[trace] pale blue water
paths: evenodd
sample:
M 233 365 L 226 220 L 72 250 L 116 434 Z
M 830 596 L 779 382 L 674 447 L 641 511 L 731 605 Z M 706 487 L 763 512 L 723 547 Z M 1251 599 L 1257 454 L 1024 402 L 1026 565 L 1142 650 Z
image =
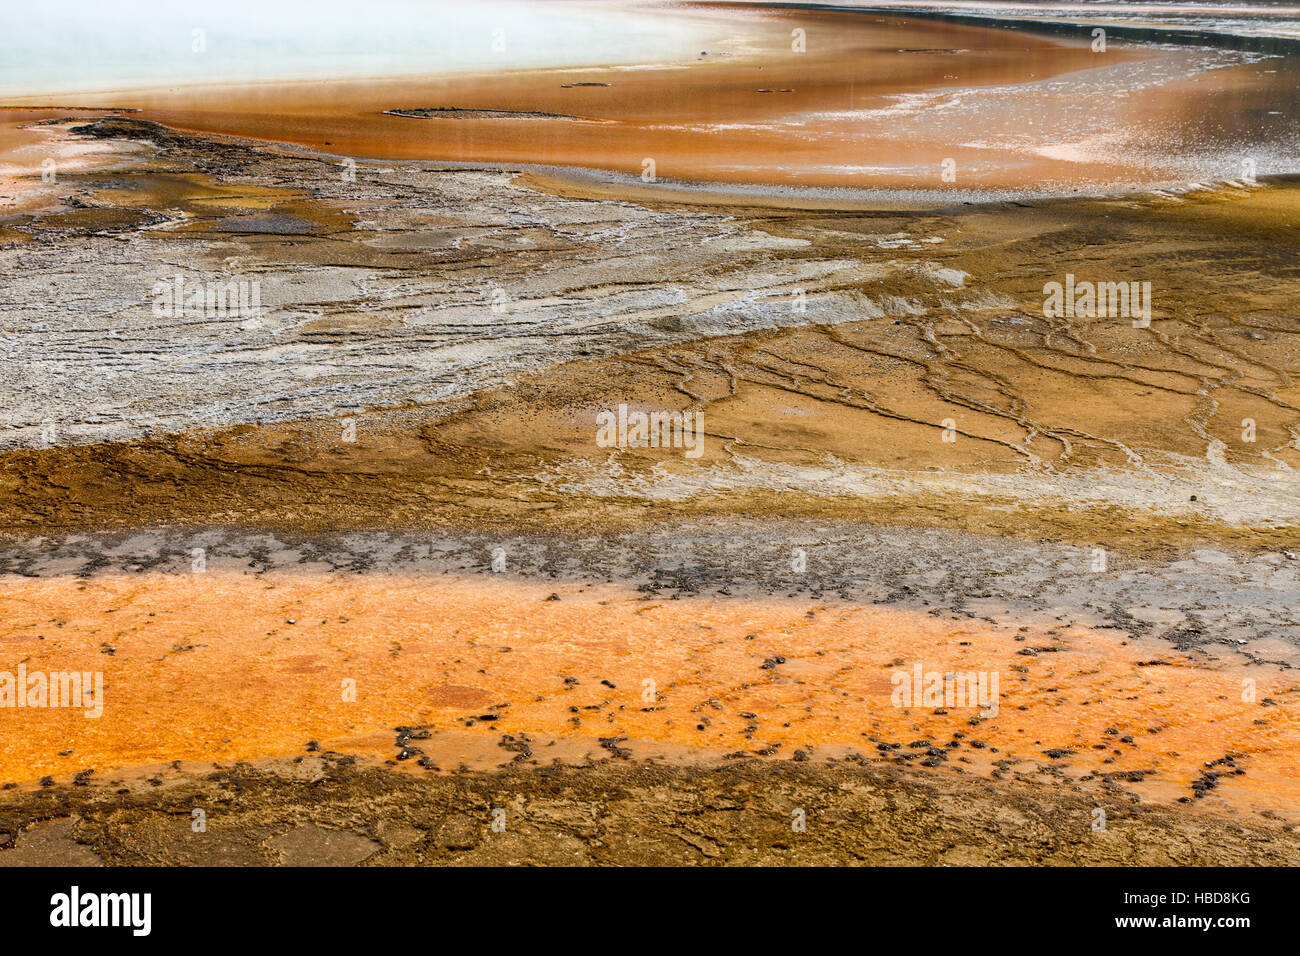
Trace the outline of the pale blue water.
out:
M 565 2 L 561 0 L 201 0 L 44 0 L 28 3 L 6 0 L 0 6 L 0 97 L 160 85 L 334 76 L 343 77 L 674 61 L 699 53 L 701 38 L 721 40 L 726 32 L 722 18 L 675 14 L 630 4 Z M 194 50 L 195 30 L 205 30 L 202 52 Z

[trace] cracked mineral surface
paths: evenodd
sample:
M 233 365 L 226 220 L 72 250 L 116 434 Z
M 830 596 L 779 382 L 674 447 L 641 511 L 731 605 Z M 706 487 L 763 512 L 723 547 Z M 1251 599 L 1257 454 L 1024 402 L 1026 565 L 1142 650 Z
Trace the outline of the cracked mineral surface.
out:
M 889 863 L 1296 863 L 1298 611 L 1300 183 L 1289 177 L 1105 197 L 898 207 L 639 192 L 513 167 L 363 159 L 176 129 L 122 110 L 25 109 L 23 131 L 81 161 L 0 223 L 0 669 L 103 675 L 102 716 L 54 707 L 2 711 L 0 864 Z M 1152 323 L 1044 315 L 1042 285 L 1064 277 L 1157 278 Z M 702 452 L 599 444 L 598 415 L 618 409 L 702 416 Z M 948 694 L 959 674 L 998 678 L 993 699 Z M 195 802 L 210 809 L 204 839 L 187 825 Z M 498 121 L 407 115 L 408 124 Z M 504 835 L 489 828 L 497 807 L 512 820 Z

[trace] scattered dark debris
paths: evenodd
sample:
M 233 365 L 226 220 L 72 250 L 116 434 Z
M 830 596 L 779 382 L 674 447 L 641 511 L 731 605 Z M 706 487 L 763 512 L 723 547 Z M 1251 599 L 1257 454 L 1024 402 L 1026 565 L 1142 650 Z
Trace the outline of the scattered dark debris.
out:
M 629 738 L 625 736 L 617 736 L 615 737 L 603 737 L 599 738 L 599 742 L 602 748 L 606 749 L 616 757 L 622 759 L 631 759 L 633 755 L 631 750 L 620 746 L 625 741 Z

